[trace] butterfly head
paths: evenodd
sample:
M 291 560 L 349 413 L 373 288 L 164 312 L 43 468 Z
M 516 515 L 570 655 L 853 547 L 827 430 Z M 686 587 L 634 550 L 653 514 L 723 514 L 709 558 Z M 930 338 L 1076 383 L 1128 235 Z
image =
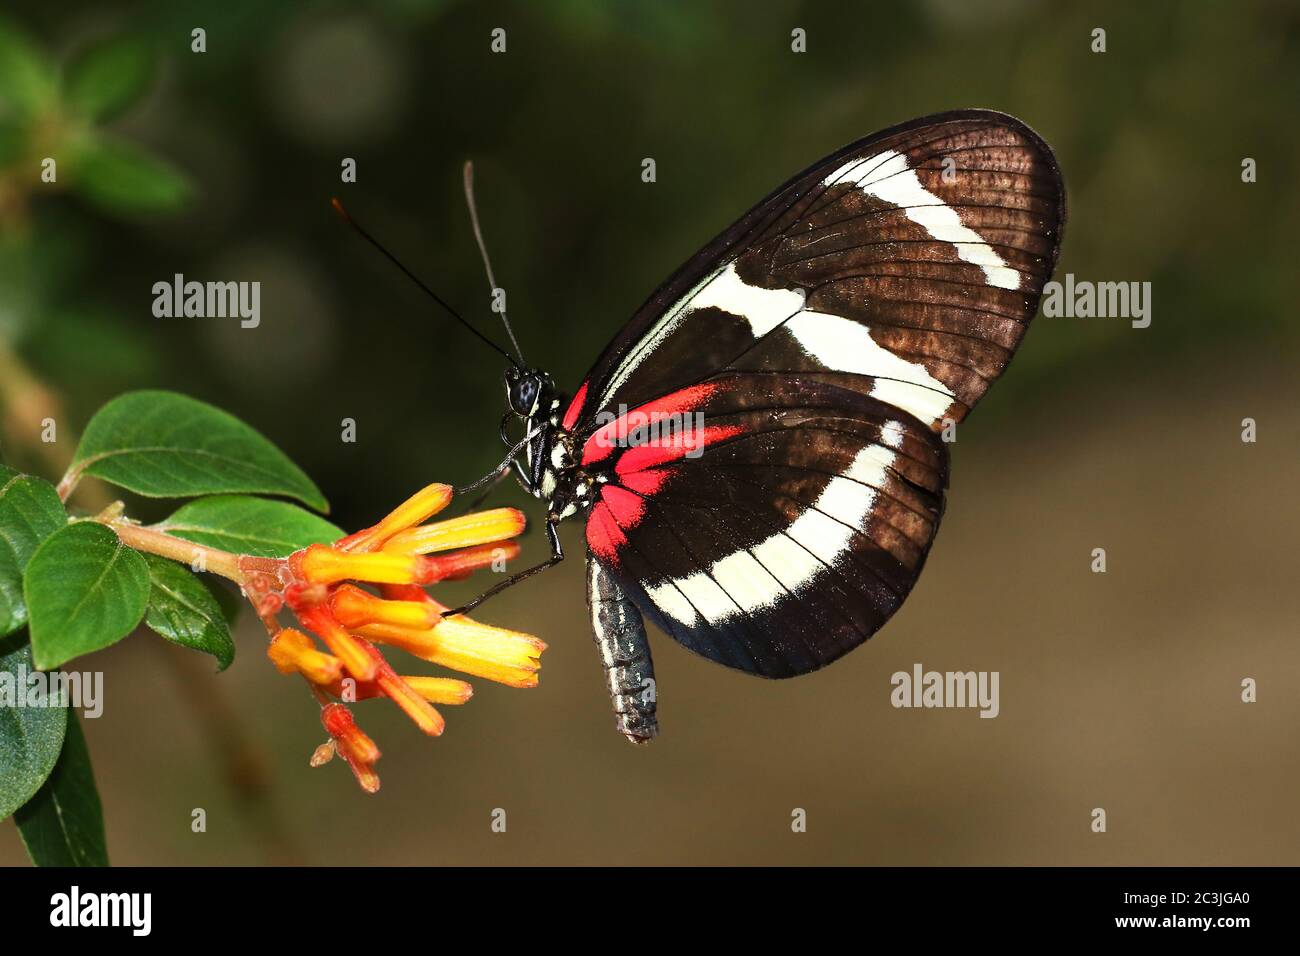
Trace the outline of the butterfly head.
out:
M 527 419 L 546 409 L 554 395 L 554 385 L 550 375 L 540 370 L 531 370 L 512 366 L 505 373 L 506 394 L 510 409 L 521 417 Z

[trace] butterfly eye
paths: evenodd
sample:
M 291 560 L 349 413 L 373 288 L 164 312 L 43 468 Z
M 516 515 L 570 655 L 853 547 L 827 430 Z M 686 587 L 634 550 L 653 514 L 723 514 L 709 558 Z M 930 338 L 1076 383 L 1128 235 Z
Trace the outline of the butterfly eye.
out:
M 513 411 L 520 416 L 528 416 L 534 410 L 540 386 L 536 378 L 529 376 L 521 378 L 511 379 L 507 382 L 508 400 Z
M 521 381 L 520 393 L 522 404 L 527 410 L 531 412 L 535 405 L 539 389 L 539 385 L 536 379 L 528 378 Z

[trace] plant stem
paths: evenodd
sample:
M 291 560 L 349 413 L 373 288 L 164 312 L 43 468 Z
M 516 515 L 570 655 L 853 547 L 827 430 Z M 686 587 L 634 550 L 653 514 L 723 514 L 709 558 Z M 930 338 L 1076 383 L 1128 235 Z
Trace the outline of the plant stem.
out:
M 70 467 L 57 484 L 56 489 L 61 501 L 66 502 L 72 493 L 76 488 L 80 478 L 80 471 L 74 467 Z
M 115 519 L 101 522 L 114 531 L 123 543 L 137 550 L 157 555 L 201 568 L 226 578 L 242 586 L 245 582 L 246 557 L 230 552 L 205 546 L 170 535 L 160 531 L 138 525 L 119 517 Z

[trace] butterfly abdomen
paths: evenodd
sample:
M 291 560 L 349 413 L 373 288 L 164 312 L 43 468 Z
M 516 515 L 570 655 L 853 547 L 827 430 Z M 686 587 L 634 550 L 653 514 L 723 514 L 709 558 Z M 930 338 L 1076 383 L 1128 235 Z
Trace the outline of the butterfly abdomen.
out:
M 645 743 L 657 735 L 656 691 L 651 654 L 641 614 L 610 574 L 589 553 L 587 591 L 595 641 L 599 651 L 619 730 L 632 743 Z

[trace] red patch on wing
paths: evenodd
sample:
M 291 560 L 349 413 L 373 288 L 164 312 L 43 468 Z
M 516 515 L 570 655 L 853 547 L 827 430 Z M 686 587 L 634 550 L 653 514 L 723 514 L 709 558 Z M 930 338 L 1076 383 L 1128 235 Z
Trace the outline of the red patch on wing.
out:
M 697 457 L 707 445 L 730 438 L 743 432 L 745 427 L 738 425 L 712 426 L 674 434 L 663 440 L 630 448 L 621 455 L 615 467 L 617 474 L 623 476 L 669 462 L 682 459 L 688 456 Z
M 571 401 L 562 419 L 562 427 L 566 430 L 572 430 L 580 415 L 588 390 L 588 382 L 583 382 Z
M 608 457 L 614 449 L 625 446 L 629 436 L 641 428 L 654 425 L 672 416 L 692 412 L 705 402 L 720 387 L 714 383 L 703 383 L 673 392 L 630 410 L 625 414 L 597 429 L 584 444 L 582 459 L 583 465 L 591 465 Z M 685 434 L 689 440 L 690 429 Z
M 610 564 L 619 564 L 618 549 L 627 544 L 627 538 L 614 520 L 609 507 L 601 500 L 594 506 L 587 520 L 586 529 L 587 542 L 593 553 Z
M 620 479 L 626 488 L 609 484 L 602 486 L 600 498 L 590 513 L 586 527 L 587 540 L 591 550 L 607 562 L 617 563 L 617 549 L 628 542 L 624 529 L 633 527 L 645 517 L 647 503 L 645 498 L 658 490 L 671 475 L 671 469 L 644 470 Z
M 673 470 L 666 468 L 654 468 L 619 476 L 620 485 L 642 495 L 651 495 L 658 491 L 671 475 Z
M 639 522 L 644 515 L 646 507 L 645 499 L 640 495 L 613 485 L 605 485 L 602 489 L 601 499 L 618 525 L 623 528 L 633 526 Z

